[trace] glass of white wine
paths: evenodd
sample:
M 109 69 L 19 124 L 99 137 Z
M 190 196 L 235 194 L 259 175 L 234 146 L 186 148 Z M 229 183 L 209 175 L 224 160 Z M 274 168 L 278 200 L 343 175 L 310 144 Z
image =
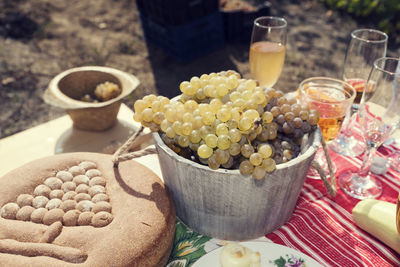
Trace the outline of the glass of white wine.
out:
M 278 17 L 265 16 L 257 18 L 254 22 L 251 40 L 249 58 L 251 76 L 260 83 L 260 86 L 269 88 L 275 85 L 281 73 L 284 64 L 286 48 L 287 30 L 287 23 L 284 18 Z

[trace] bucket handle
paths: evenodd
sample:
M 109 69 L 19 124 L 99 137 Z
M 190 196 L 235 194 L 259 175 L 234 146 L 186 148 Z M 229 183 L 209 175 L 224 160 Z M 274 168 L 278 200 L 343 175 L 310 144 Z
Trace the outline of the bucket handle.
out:
M 118 165 L 120 162 L 129 160 L 135 158 L 140 157 L 151 154 L 156 154 L 157 152 L 156 148 L 152 145 L 145 148 L 141 150 L 132 152 L 128 152 L 136 138 L 143 132 L 144 128 L 145 127 L 141 126 L 138 131 L 133 134 L 114 154 L 112 160 L 114 167 L 118 167 Z
M 322 146 L 328 165 L 330 180 L 329 180 L 324 171 L 318 162 L 313 160 L 311 163 L 311 167 L 312 167 L 317 170 L 317 171 L 321 178 L 326 188 L 328 193 L 331 197 L 335 197 L 337 189 L 336 184 L 336 177 L 334 171 L 333 172 L 332 161 L 330 155 L 328 151 L 327 145 L 323 137 L 322 136 L 321 141 Z

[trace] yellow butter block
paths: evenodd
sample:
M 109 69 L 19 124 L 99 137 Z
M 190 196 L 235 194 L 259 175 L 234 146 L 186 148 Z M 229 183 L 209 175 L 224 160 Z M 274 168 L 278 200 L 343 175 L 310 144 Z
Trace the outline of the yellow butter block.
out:
M 368 199 L 360 201 L 353 209 L 352 214 L 353 218 L 356 224 L 361 228 L 380 240 L 388 246 L 395 250 L 398 253 L 400 253 L 400 235 L 397 231 L 396 224 L 396 204 L 390 203 L 389 202 L 372 199 Z

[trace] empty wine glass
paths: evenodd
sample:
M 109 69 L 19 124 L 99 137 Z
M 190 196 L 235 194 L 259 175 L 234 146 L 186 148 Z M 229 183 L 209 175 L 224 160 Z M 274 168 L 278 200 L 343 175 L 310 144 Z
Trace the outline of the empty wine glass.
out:
M 382 186 L 380 181 L 369 171 L 372 159 L 378 147 L 399 127 L 400 119 L 400 73 L 398 67 L 400 59 L 384 57 L 376 60 L 373 68 L 369 76 L 366 88 L 371 88 L 371 90 L 365 90 L 362 96 L 358 113 L 361 127 L 367 148 L 362 165 L 358 173 L 347 172 L 339 177 L 338 183 L 342 190 L 351 196 L 359 199 L 372 198 L 380 196 L 382 192 Z
M 340 133 L 333 143 L 329 147 L 341 155 L 350 156 L 355 156 L 359 155 L 365 151 L 365 144 L 354 136 L 354 129 L 357 118 L 357 112 L 365 85 L 372 68 L 375 60 L 386 55 L 388 36 L 383 32 L 372 29 L 357 29 L 351 33 L 351 39 L 347 48 L 342 75 L 344 80 L 352 85 L 355 89 L 357 94 L 351 109 L 349 111 L 344 122 Z M 373 88 L 366 88 L 367 91 Z
M 266 16 L 255 19 L 252 32 L 249 57 L 250 70 L 252 78 L 258 81 L 262 87 L 270 88 L 276 83 L 281 73 L 284 63 L 286 48 L 287 22 L 284 18 L 276 17 Z

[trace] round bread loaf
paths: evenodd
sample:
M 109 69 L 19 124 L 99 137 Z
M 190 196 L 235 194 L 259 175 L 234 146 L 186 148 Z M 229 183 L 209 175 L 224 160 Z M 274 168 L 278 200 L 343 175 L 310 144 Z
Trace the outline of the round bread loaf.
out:
M 165 266 L 172 248 L 175 228 L 175 214 L 172 201 L 162 181 L 148 168 L 134 161 L 121 162 L 118 168 L 114 168 L 110 155 L 91 153 L 70 153 L 49 157 L 34 161 L 12 171 L 0 178 L 0 253 L 0 262 L 5 266 L 72 266 L 76 267 L 87 266 Z M 80 205 L 74 198 L 78 194 L 72 190 L 73 180 L 77 175 L 87 175 L 90 179 L 95 178 L 89 186 L 88 194 L 92 199 Z M 63 199 L 55 198 L 49 201 L 50 190 L 64 190 Z M 18 196 L 23 195 L 18 201 L 24 208 L 17 217 L 21 220 L 16 219 L 19 208 L 17 202 Z M 54 228 L 54 222 L 61 226 L 61 231 Z M 45 207 L 48 203 L 53 209 L 49 210 Z M 30 213 L 30 221 L 23 221 L 28 219 Z M 49 235 L 53 238 L 43 238 Z M 59 200 L 63 201 L 58 207 Z M 59 180 L 63 182 L 61 188 Z M 81 180 L 82 176 L 74 181 Z M 89 206 L 91 211 L 87 212 Z

